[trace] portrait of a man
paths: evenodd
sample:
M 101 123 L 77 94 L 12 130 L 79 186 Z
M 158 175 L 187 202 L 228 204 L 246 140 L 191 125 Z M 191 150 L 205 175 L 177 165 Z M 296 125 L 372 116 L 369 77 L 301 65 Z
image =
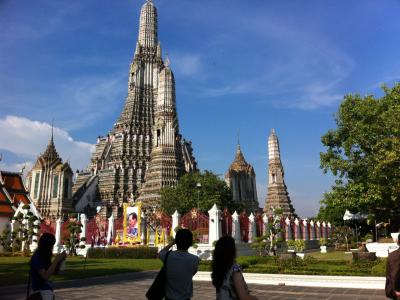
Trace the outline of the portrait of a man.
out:
M 124 233 L 124 240 L 125 238 L 127 242 L 132 242 L 132 241 L 136 242 L 140 241 L 140 205 L 136 206 L 128 206 L 128 204 L 125 208 Z
M 137 228 L 138 222 L 138 218 L 136 213 L 135 212 L 131 212 L 128 216 L 128 224 L 127 235 L 130 237 L 137 237 L 138 235 L 138 226 Z

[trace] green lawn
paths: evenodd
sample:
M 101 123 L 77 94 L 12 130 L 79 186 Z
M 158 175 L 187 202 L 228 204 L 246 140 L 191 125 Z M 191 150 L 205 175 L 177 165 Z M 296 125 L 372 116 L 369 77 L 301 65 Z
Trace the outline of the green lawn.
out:
M 351 261 L 352 259 L 352 255 L 351 253 L 347 254 L 343 251 L 330 251 L 332 252 L 325 253 L 315 252 L 306 254 L 308 255 L 317 259 L 317 260 L 330 261 L 334 260 Z
M 151 270 L 158 270 L 161 266 L 161 261 L 157 259 L 87 259 L 86 264 L 84 258 L 78 257 L 68 257 L 66 263 L 66 268 L 61 274 L 54 277 L 51 279 L 54 281 L 78 279 L 97 276 L 117 274 L 121 273 L 142 271 Z M 8 285 L 26 283 L 28 279 L 28 266 L 29 258 L 23 257 L 0 257 L 0 286 Z
M 305 260 L 298 259 L 291 261 L 284 261 L 278 260 L 272 257 L 239 257 L 238 262 L 246 272 L 261 273 L 325 275 L 384 276 L 386 260 L 382 259 L 375 262 L 360 264 L 353 264 L 351 254 L 346 254 L 338 251 L 325 254 L 317 253 L 310 253 Z M 162 265 L 159 259 L 87 259 L 86 264 L 84 258 L 79 257 L 67 258 L 66 269 L 60 275 L 53 277 L 54 281 L 77 279 L 98 276 L 159 269 Z M 28 264 L 29 258 L 21 257 L 0 257 L 0 286 L 23 283 L 27 283 Z M 202 271 L 211 271 L 211 261 L 202 261 L 199 268 Z
M 352 254 L 346 254 L 343 252 L 331 252 L 326 254 L 316 253 L 310 253 L 304 260 L 300 259 L 292 260 L 280 260 L 273 257 L 259 257 L 255 256 L 247 257 L 239 257 L 237 260 L 238 264 L 242 266 L 244 272 L 253 273 L 287 274 L 310 275 L 332 275 L 355 276 L 385 276 L 386 259 L 379 259 L 374 262 L 356 263 L 352 263 Z M 200 270 L 205 271 L 211 271 L 211 262 L 201 262 Z

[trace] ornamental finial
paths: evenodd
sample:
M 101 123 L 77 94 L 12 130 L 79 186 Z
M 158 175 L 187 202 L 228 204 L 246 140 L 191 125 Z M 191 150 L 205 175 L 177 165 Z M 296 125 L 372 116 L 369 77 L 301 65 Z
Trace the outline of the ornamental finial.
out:
M 166 54 L 165 64 L 164 62 L 164 64 L 167 69 L 170 65 L 170 60 L 168 54 Z

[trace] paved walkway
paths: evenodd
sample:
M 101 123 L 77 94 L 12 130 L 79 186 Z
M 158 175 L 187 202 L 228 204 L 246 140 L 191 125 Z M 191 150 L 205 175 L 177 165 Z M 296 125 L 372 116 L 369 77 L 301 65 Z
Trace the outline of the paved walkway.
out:
M 145 300 L 145 293 L 150 285 L 156 273 L 155 271 L 146 272 L 122 274 L 105 277 L 90 278 L 82 280 L 59 282 L 55 284 L 57 300 L 81 300 L 94 299 L 115 300 L 119 299 L 124 300 L 128 299 L 141 300 Z M 355 300 L 359 299 L 368 300 L 379 300 L 387 299 L 384 295 L 384 290 L 371 290 L 328 288 L 296 287 L 298 286 L 258 285 L 250 284 L 249 286 L 251 293 L 261 299 L 287 300 L 296 299 L 304 299 Z M 215 299 L 215 290 L 210 282 L 194 282 L 194 300 L 202 300 Z M 24 285 L 9 287 L 0 287 L 0 299 L 7 300 L 13 300 L 24 299 L 25 289 Z

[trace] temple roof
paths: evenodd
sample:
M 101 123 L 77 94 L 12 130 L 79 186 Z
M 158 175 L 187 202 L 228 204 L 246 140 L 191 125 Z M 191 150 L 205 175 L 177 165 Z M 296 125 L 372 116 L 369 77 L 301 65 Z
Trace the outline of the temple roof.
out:
M 246 162 L 246 161 L 240 147 L 240 145 L 238 142 L 235 159 L 234 160 L 230 166 L 228 172 L 232 171 L 241 172 L 241 171 L 248 172 L 254 171 L 252 166 Z
M 20 203 L 26 204 L 30 204 L 31 202 L 28 196 L 28 193 L 24 187 L 22 178 L 20 173 L 8 172 L 4 171 L 0 171 L 0 215 L 11 217 L 14 213 L 14 209 L 18 207 Z
M 62 164 L 62 160 L 59 155 L 54 144 L 53 131 L 52 134 L 48 144 L 43 154 L 40 155 L 37 160 L 33 167 L 33 169 L 40 169 L 42 168 L 51 166 L 53 168 L 59 166 L 63 169 L 67 166 L 64 165 L 70 165 L 67 163 Z
M 58 158 L 59 158 L 59 156 L 56 150 L 54 143 L 53 134 L 52 134 L 51 138 L 44 153 L 40 156 L 43 160 L 47 162 L 51 162 Z

